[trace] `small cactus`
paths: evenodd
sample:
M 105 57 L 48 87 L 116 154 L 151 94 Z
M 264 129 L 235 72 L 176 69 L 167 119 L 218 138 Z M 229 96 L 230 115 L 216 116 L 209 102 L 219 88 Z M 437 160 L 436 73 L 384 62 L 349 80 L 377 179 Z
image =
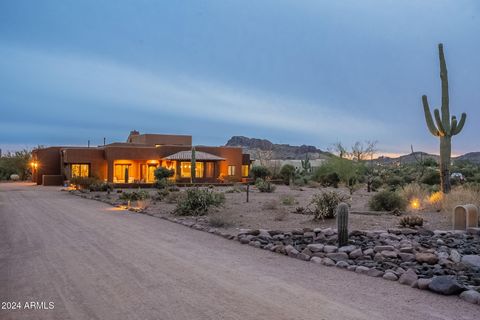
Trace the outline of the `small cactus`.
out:
M 424 222 L 423 218 L 419 216 L 406 216 L 402 218 L 401 217 L 399 224 L 403 227 L 410 227 L 412 228 L 416 226 L 423 226 L 423 222 Z
M 349 209 L 348 204 L 344 203 L 340 203 L 337 208 L 336 215 L 337 219 L 338 239 L 339 247 L 344 246 L 348 244 L 348 221 Z

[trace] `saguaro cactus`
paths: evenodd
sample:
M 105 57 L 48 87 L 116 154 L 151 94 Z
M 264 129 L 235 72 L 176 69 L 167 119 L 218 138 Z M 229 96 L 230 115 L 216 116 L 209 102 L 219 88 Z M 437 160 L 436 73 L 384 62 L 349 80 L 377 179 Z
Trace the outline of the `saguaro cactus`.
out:
M 463 129 L 466 119 L 466 113 L 462 113 L 460 121 L 457 121 L 456 116 L 450 116 L 449 104 L 448 81 L 447 71 L 443 48 L 443 44 L 439 44 L 440 73 L 442 93 L 441 112 L 438 108 L 434 110 L 435 123 L 430 110 L 428 100 L 426 95 L 422 95 L 422 99 L 426 122 L 429 130 L 432 134 L 440 139 L 440 166 L 441 188 L 443 193 L 447 193 L 451 190 L 450 177 L 451 147 L 451 142 L 452 136 L 457 135 Z
M 348 244 L 348 223 L 349 209 L 348 204 L 344 203 L 340 203 L 337 208 L 336 216 L 337 220 L 338 238 L 339 247 L 344 246 Z
M 196 154 L 195 147 L 192 146 L 191 163 L 191 183 L 195 183 L 196 173 Z

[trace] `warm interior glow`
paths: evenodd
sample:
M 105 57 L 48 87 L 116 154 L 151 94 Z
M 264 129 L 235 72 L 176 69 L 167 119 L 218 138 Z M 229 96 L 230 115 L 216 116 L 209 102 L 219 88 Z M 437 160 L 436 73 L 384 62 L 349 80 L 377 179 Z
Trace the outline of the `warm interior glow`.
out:
M 71 177 L 89 177 L 90 172 L 90 168 L 89 164 L 71 164 Z

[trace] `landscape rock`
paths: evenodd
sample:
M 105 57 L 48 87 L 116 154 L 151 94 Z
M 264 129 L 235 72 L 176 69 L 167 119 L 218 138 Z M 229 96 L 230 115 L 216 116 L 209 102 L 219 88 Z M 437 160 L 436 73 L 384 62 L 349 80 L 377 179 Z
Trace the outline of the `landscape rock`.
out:
M 424 253 L 417 253 L 415 256 L 417 262 L 422 263 L 432 264 L 431 265 L 438 263 L 438 258 L 435 254 L 426 252 L 422 252 Z
M 464 255 L 461 260 L 463 264 L 467 265 L 467 266 L 476 268 L 480 268 L 480 255 Z
M 399 283 L 411 286 L 413 284 L 418 280 L 418 276 L 417 275 L 413 269 L 408 269 L 406 272 L 401 275 L 399 279 Z
M 348 254 L 353 251 L 357 249 L 357 247 L 353 245 L 347 245 L 349 246 L 345 246 L 338 248 L 338 252 L 344 252 Z
M 327 253 L 331 253 L 336 252 L 338 247 L 337 246 L 329 245 L 325 245 L 323 249 L 324 252 Z
M 398 279 L 397 275 L 393 274 L 395 273 L 389 272 L 385 272 L 385 274 L 383 276 L 384 279 L 392 281 L 397 281 Z
M 405 253 L 401 252 L 397 255 L 403 260 L 401 261 L 408 262 L 412 262 L 416 260 L 415 257 L 415 255 L 410 253 Z
M 369 276 L 376 277 L 382 277 L 384 274 L 384 272 L 380 270 L 373 268 L 371 269 L 367 272 L 368 277 Z
M 333 260 L 329 258 L 323 258 L 322 260 L 322 264 L 326 266 L 335 266 L 336 263 Z
M 336 264 L 337 267 L 342 268 L 346 268 L 350 265 L 345 261 L 338 261 Z
M 324 247 L 324 245 L 322 244 L 308 244 L 307 247 L 311 252 L 319 252 L 323 251 Z
M 457 281 L 456 279 L 451 276 L 438 276 L 433 278 L 429 285 L 429 289 L 434 292 L 445 295 L 454 295 L 459 293 L 463 291 L 464 289 Z
M 423 290 L 427 290 L 432 280 L 431 278 L 422 278 L 417 280 L 417 285 L 419 289 Z
M 322 261 L 323 259 L 319 257 L 314 257 L 316 256 L 312 257 L 311 257 L 310 261 L 314 263 L 321 264 L 322 264 Z
M 370 269 L 368 267 L 362 266 L 358 266 L 355 270 L 356 273 L 365 274 L 367 274 Z
M 470 303 L 476 304 L 480 304 L 480 292 L 479 292 L 475 290 L 469 290 L 465 291 L 460 294 L 460 298 Z
M 453 249 L 450 252 L 450 258 L 454 263 L 458 263 L 461 262 L 461 256 L 459 252 L 457 250 Z
M 394 251 L 389 251 L 383 250 L 385 251 L 381 251 L 380 253 L 383 257 L 392 259 L 397 257 L 397 253 Z
M 346 261 L 348 260 L 348 256 L 347 253 L 343 252 L 338 252 L 336 253 L 327 253 L 327 258 L 329 258 L 336 262 L 341 261 Z
M 372 249 L 376 252 L 389 251 L 393 251 L 396 249 L 393 246 L 389 245 L 379 245 L 381 246 L 376 246 Z
M 354 250 L 349 253 L 349 257 L 352 259 L 355 259 L 360 257 L 363 256 L 362 250 L 359 248 Z

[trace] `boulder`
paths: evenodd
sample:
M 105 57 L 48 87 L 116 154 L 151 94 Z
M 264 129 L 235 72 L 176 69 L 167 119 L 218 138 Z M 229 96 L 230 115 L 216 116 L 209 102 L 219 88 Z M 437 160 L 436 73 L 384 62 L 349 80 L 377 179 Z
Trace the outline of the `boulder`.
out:
M 382 277 L 384 274 L 384 272 L 380 270 L 373 268 L 371 269 L 367 272 L 368 277 L 369 276 L 376 277 Z
M 352 259 L 355 259 L 361 257 L 363 254 L 361 249 L 359 248 L 354 250 L 349 253 L 349 257 Z
M 353 245 L 349 245 L 345 246 L 338 248 L 338 252 L 344 252 L 348 254 L 356 249 L 357 249 L 357 247 Z
M 412 285 L 418 280 L 418 276 L 417 275 L 413 269 L 408 269 L 406 272 L 401 275 L 399 279 L 399 283 L 411 286 Z
M 325 247 L 324 245 L 323 251 L 326 253 L 332 253 L 337 251 L 337 246 L 330 245 L 326 245 Z
M 345 261 L 339 261 L 336 263 L 336 267 L 341 268 L 346 268 L 350 265 Z
M 385 274 L 383 276 L 384 279 L 392 281 L 397 281 L 398 279 L 397 275 L 396 275 L 392 272 L 385 272 Z
M 410 253 L 405 253 L 401 252 L 397 255 L 403 260 L 401 261 L 407 262 L 411 262 L 415 261 L 415 255 Z
M 363 266 L 358 266 L 355 270 L 356 273 L 364 274 L 369 273 L 367 272 L 371 269 L 370 268 Z
M 418 279 L 417 282 L 418 288 L 422 290 L 427 290 L 429 286 L 429 285 L 432 280 L 431 278 L 420 278 L 422 279 Z
M 322 263 L 323 265 L 328 266 L 335 266 L 336 263 L 331 259 L 329 258 L 323 258 Z
M 381 245 L 379 246 L 375 246 L 374 249 L 375 252 L 389 251 L 393 251 L 396 249 L 393 246 L 389 245 Z
M 328 253 L 327 252 L 326 257 L 331 259 L 336 262 L 340 261 L 344 261 L 348 260 L 348 256 L 347 253 L 343 252 L 339 252 L 335 253 Z
M 469 290 L 465 291 L 460 294 L 460 298 L 470 303 L 479 304 L 480 304 L 480 292 L 479 292 L 475 290 Z
M 432 265 L 436 264 L 438 262 L 438 258 L 435 254 L 426 252 L 421 252 L 423 253 L 417 253 L 415 256 L 416 261 L 420 263 L 426 263 Z
M 386 258 L 393 259 L 397 257 L 397 253 L 394 251 L 389 251 L 385 250 L 380 252 L 381 255 Z
M 323 259 L 319 257 L 314 257 L 316 256 L 312 257 L 311 257 L 310 261 L 314 263 L 321 264 Z
M 464 255 L 461 260 L 463 264 L 464 264 L 469 267 L 480 268 L 480 255 Z
M 322 244 L 309 244 L 308 246 L 307 244 L 307 248 L 312 252 L 319 252 L 323 251 L 324 247 L 324 245 Z
M 450 252 L 450 258 L 454 263 L 458 263 L 461 262 L 461 256 L 459 252 L 457 250 L 453 249 Z
M 453 295 L 458 294 L 464 290 L 464 287 L 463 287 L 458 283 L 456 279 L 451 276 L 438 276 L 433 278 L 428 287 L 431 291 L 441 294 L 446 295 Z

